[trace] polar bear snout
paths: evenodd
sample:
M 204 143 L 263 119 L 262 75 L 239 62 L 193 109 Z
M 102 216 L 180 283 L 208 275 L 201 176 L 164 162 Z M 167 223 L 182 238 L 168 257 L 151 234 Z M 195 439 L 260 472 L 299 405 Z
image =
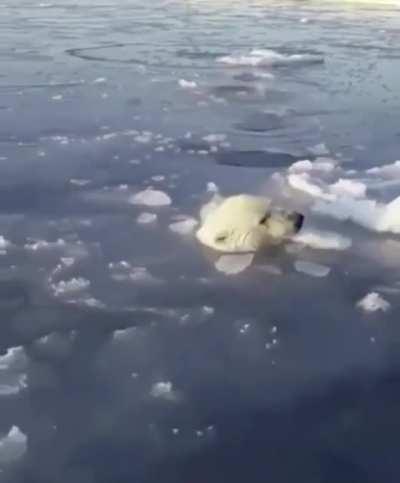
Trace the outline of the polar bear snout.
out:
M 304 219 L 305 217 L 301 213 L 295 212 L 290 215 L 290 219 L 293 221 L 293 225 L 295 229 L 295 230 L 297 234 L 301 229 L 304 223 Z

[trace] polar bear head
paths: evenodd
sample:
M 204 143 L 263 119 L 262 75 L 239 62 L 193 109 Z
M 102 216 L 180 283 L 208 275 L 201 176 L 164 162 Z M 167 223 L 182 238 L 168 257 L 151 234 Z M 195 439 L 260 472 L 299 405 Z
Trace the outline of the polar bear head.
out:
M 302 214 L 273 207 L 267 198 L 242 194 L 214 201 L 201 212 L 202 224 L 196 235 L 199 241 L 203 244 L 218 251 L 231 253 L 240 252 L 255 252 L 271 244 L 276 244 L 293 235 L 301 229 L 304 219 Z

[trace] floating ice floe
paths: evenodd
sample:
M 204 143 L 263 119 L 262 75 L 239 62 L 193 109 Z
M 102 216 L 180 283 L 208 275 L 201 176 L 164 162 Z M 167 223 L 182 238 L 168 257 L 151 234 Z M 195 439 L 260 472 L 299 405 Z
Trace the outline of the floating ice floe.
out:
M 320 143 L 308 149 L 315 155 L 318 156 L 322 156 L 327 155 L 329 154 L 329 150 L 324 143 Z
M 7 349 L 6 353 L 4 355 L 0 355 L 0 370 L 13 370 L 22 368 L 26 363 L 27 360 L 24 348 L 21 345 L 16 347 L 12 347 Z
M 323 265 L 311 262 L 305 261 L 300 261 L 300 260 L 295 262 L 294 266 L 295 266 L 296 271 L 315 277 L 320 278 L 326 277 L 330 272 L 330 267 Z
M 308 195 L 315 198 L 323 199 L 333 201 L 336 197 L 333 195 L 326 192 L 323 187 L 315 182 L 313 182 L 310 176 L 307 172 L 302 172 L 300 173 L 289 174 L 288 179 L 288 183 L 291 187 Z
M 305 229 L 291 239 L 296 242 L 312 248 L 323 250 L 345 250 L 349 248 L 352 243 L 351 239 L 343 236 L 339 234 L 333 232 Z
M 49 242 L 45 240 L 40 240 L 32 241 L 26 244 L 25 245 L 25 249 L 35 251 L 46 249 L 50 249 L 59 248 L 65 247 L 67 245 L 66 241 L 62 239 L 59 239 L 53 242 Z
M 134 137 L 134 141 L 141 144 L 149 144 L 153 139 L 153 133 L 152 133 L 148 131 L 144 131 Z
M 318 171 L 328 173 L 332 171 L 336 168 L 337 164 L 335 161 L 329 158 L 318 158 L 314 161 L 306 160 L 301 160 L 294 163 L 289 167 L 289 173 L 300 173 L 305 172 Z
M 353 198 L 362 198 L 366 196 L 366 185 L 360 181 L 340 178 L 340 179 L 329 187 L 331 192 L 336 195 L 341 196 L 349 196 Z
M 330 216 L 342 221 L 349 220 L 373 231 L 380 232 L 391 232 L 396 234 L 400 234 L 400 197 L 396 198 L 392 201 L 386 204 L 370 199 L 356 199 L 348 197 L 343 197 L 329 202 L 319 201 L 314 205 L 313 210 L 317 213 Z
M 178 83 L 181 88 L 188 89 L 193 89 L 197 87 L 197 83 L 194 81 L 189 81 L 184 79 L 180 79 L 178 82 Z
M 150 391 L 150 395 L 155 398 L 164 399 L 169 401 L 173 401 L 175 402 L 179 400 L 179 394 L 174 390 L 172 382 L 168 381 L 163 381 L 154 383 Z
M 95 79 L 94 79 L 92 83 L 95 84 L 100 84 L 105 83 L 107 82 L 107 78 L 103 77 L 99 77 Z
M 69 180 L 70 184 L 81 187 L 88 185 L 91 181 L 87 179 L 78 179 L 72 178 Z
M 7 240 L 4 236 L 0 236 L 0 250 L 4 250 L 10 247 L 11 246 L 11 242 Z
M 203 137 L 203 140 L 208 143 L 211 144 L 216 144 L 225 142 L 227 136 L 224 134 L 220 134 L 216 133 L 214 134 L 210 134 Z
M 136 220 L 138 224 L 151 224 L 156 222 L 157 220 L 157 215 L 153 213 L 146 212 L 142 212 L 144 213 L 139 214 Z
M 18 394 L 21 390 L 27 386 L 26 381 L 26 374 L 23 372 L 26 370 L 27 360 L 24 348 L 21 346 L 9 348 L 5 354 L 0 356 L 0 396 L 8 396 Z
M 161 182 L 165 180 L 165 176 L 163 175 L 155 175 L 151 177 L 152 180 L 156 182 Z
M 83 277 L 79 277 L 75 278 L 72 278 L 66 281 L 62 280 L 57 283 L 50 284 L 55 296 L 67 297 L 73 295 L 86 291 L 90 288 L 91 282 Z
M 0 440 L 0 464 L 5 464 L 10 463 L 17 460 L 21 458 L 26 451 L 27 447 L 27 436 L 16 426 L 12 426 L 9 432 L 4 436 Z
M 133 282 L 142 283 L 158 283 L 162 281 L 160 280 L 155 277 L 148 271 L 146 267 L 132 267 L 132 268 L 129 274 L 129 280 Z
M 81 297 L 73 302 L 75 303 L 86 306 L 92 308 L 103 309 L 107 306 L 105 304 L 96 298 L 94 297 L 89 296 L 85 297 Z
M 0 396 L 10 396 L 18 394 L 21 390 L 27 387 L 27 378 L 26 374 L 8 374 L 4 378 L 0 371 Z
M 227 65 L 236 67 L 247 66 L 255 67 L 262 66 L 280 66 L 298 64 L 309 64 L 324 63 L 324 58 L 320 55 L 306 53 L 302 54 L 282 54 L 276 51 L 269 49 L 253 49 L 248 54 L 230 55 L 217 58 L 217 62 Z
M 207 191 L 213 193 L 217 193 L 219 190 L 217 185 L 213 182 L 208 182 L 207 185 Z
M 128 327 L 124 329 L 118 329 L 113 331 L 113 340 L 116 341 L 121 341 L 125 339 L 130 335 L 134 335 L 138 332 L 136 327 Z
M 143 283 L 148 284 L 159 283 L 163 281 L 155 277 L 150 273 L 146 267 L 133 267 L 129 262 L 125 261 L 121 261 L 119 262 L 113 262 L 108 264 L 111 274 L 111 278 L 119 282 L 125 281 L 129 281 L 139 283 Z
M 305 161 L 301 164 L 297 163 L 289 168 L 287 178 L 289 186 L 310 196 L 313 200 L 312 210 L 316 213 L 329 216 L 342 221 L 349 220 L 373 231 L 400 234 L 400 196 L 387 203 L 366 197 L 369 180 L 360 180 L 340 178 L 331 184 L 325 183 L 322 179 L 312 175 L 312 169 L 309 163 Z M 389 166 L 393 169 L 393 165 L 387 165 L 385 169 Z
M 172 202 L 170 196 L 166 193 L 159 190 L 155 190 L 151 188 L 148 188 L 144 190 L 137 193 L 129 198 L 130 203 L 137 205 L 140 205 L 156 207 L 169 206 Z
M 248 268 L 252 264 L 254 257 L 254 253 L 249 253 L 247 254 L 235 254 L 223 255 L 219 257 L 215 264 L 216 269 L 221 272 L 225 273 L 227 275 L 234 275 L 238 274 Z
M 371 168 L 366 171 L 366 173 L 372 175 L 376 175 L 391 178 L 396 178 L 400 177 L 400 160 L 398 160 L 393 163 L 375 167 Z
M 188 235 L 192 233 L 194 229 L 198 224 L 197 220 L 191 217 L 188 217 L 180 221 L 174 222 L 169 225 L 169 229 L 173 232 L 182 235 Z
M 389 302 L 384 299 L 378 292 L 372 292 L 368 294 L 357 303 L 357 307 L 367 312 L 372 312 L 381 311 L 385 312 L 389 310 L 391 306 Z
M 322 180 L 314 180 L 308 172 L 301 172 L 299 173 L 293 173 L 288 175 L 288 182 L 291 187 L 307 194 L 315 198 L 317 198 L 332 202 L 345 197 L 353 198 L 365 198 L 367 186 L 360 181 L 340 178 L 334 183 L 330 185 L 325 184 Z

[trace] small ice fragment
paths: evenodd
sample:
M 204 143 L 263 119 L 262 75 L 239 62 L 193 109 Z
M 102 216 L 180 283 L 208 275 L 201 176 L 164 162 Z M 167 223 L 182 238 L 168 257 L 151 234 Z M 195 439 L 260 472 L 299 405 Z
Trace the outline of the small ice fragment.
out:
M 26 356 L 24 348 L 21 345 L 16 347 L 12 347 L 7 349 L 6 353 L 4 355 L 0 355 L 0 370 L 10 370 L 21 369 L 26 362 Z
M 17 376 L 16 381 L 14 377 L 14 381 L 8 381 L 10 382 L 5 384 L 3 383 L 0 384 L 0 396 L 10 396 L 18 394 L 21 390 L 27 387 L 27 381 L 26 383 L 27 378 L 26 374 L 21 374 Z
M 223 255 L 216 261 L 215 266 L 217 270 L 226 274 L 227 275 L 235 275 L 243 271 L 251 265 L 254 258 L 254 253 L 250 253 L 248 254 L 237 254 Z
M 330 268 L 326 266 L 319 264 L 311 262 L 303 261 L 295 261 L 295 267 L 296 271 L 315 277 L 323 277 L 327 276 L 330 272 Z
M 87 290 L 91 285 L 90 281 L 86 279 L 81 277 L 77 277 L 66 281 L 62 280 L 56 284 L 52 284 L 52 288 L 55 296 L 66 296 Z
M 319 156 L 323 156 L 329 154 L 329 150 L 324 143 L 320 143 L 311 148 L 310 149 L 310 150 L 314 155 Z
M 213 182 L 208 182 L 207 185 L 207 190 L 208 192 L 217 193 L 219 190 L 217 185 Z
M 196 219 L 188 217 L 186 219 L 172 223 L 169 225 L 169 229 L 175 233 L 182 235 L 188 235 L 193 232 L 194 228 L 197 226 L 198 222 Z
M 17 426 L 13 426 L 8 433 L 0 439 L 0 464 L 10 463 L 19 459 L 25 452 L 27 448 L 27 437 Z
M 63 265 L 67 266 L 65 267 L 70 267 L 75 263 L 75 259 L 72 257 L 61 257 L 60 259 Z
M 250 328 L 250 323 L 245 323 L 239 328 L 239 332 L 242 334 L 244 334 L 248 332 Z
M 3 250 L 9 247 L 11 244 L 8 240 L 3 237 L 5 236 L 0 236 L 0 250 Z
M 132 268 L 128 274 L 127 280 L 128 279 L 133 282 L 138 283 L 152 283 L 150 284 L 162 282 L 161 281 L 161 280 L 155 277 L 148 271 L 146 267 L 132 267 Z
M 318 198 L 329 200 L 333 200 L 335 199 L 334 195 L 326 193 L 320 186 L 312 182 L 310 175 L 306 172 L 302 172 L 298 174 L 289 174 L 288 178 L 288 182 L 291 187 L 299 191 L 301 191 L 313 197 Z
M 90 183 L 90 180 L 84 179 L 76 179 L 72 178 L 71 180 L 70 178 L 70 184 L 75 185 L 80 187 L 85 186 Z
M 384 177 L 393 178 L 400 177 L 400 160 L 398 160 L 391 164 L 388 164 L 381 166 L 371 168 L 366 171 L 367 174 L 379 175 Z
M 60 94 L 52 96 L 52 100 L 58 101 L 63 99 L 63 96 Z
M 66 247 L 66 243 L 64 239 L 59 239 L 54 242 L 48 242 L 45 240 L 38 240 L 32 243 L 25 244 L 25 248 L 31 250 L 35 251 L 48 248 L 62 247 Z
M 136 220 L 138 224 L 149 224 L 153 223 L 157 221 L 157 215 L 153 213 L 146 212 L 142 212 L 144 213 L 139 214 Z
M 180 431 L 179 428 L 174 428 L 173 427 L 172 432 L 174 435 L 178 435 Z
M 372 292 L 368 294 L 357 303 L 357 307 L 367 312 L 375 312 L 380 310 L 384 312 L 388 311 L 390 308 L 390 303 L 385 300 L 381 295 L 376 292 Z
M 353 198 L 361 198 L 365 197 L 366 193 L 366 185 L 360 181 L 345 179 L 340 178 L 338 181 L 330 186 L 330 191 L 338 195 L 345 196 L 349 196 Z
M 165 180 L 165 176 L 163 175 L 154 175 L 156 176 L 152 176 L 151 179 L 156 182 L 161 182 Z
M 221 143 L 225 141 L 227 136 L 224 134 L 210 134 L 208 135 L 203 137 L 203 140 L 210 144 L 217 143 Z
M 147 144 L 151 142 L 153 135 L 152 137 L 152 133 L 148 132 L 142 132 L 142 133 L 134 137 L 134 141 L 135 141 L 141 144 Z
M 327 158 L 318 158 L 313 163 L 309 160 L 301 160 L 294 163 L 289 167 L 289 173 L 298 173 L 314 171 L 327 172 L 331 171 L 336 167 L 335 162 Z
M 289 172 L 300 172 L 311 171 L 313 168 L 313 163 L 309 160 L 299 160 L 301 161 L 297 161 L 290 166 L 289 167 Z
M 155 398 L 159 398 L 168 400 L 172 401 L 176 400 L 176 395 L 173 388 L 172 382 L 168 381 L 162 381 L 154 384 L 153 385 L 150 392 L 151 396 Z
M 172 201 L 168 194 L 162 191 L 151 189 L 153 188 L 148 188 L 142 191 L 141 191 L 130 197 L 129 201 L 133 204 L 158 207 L 159 206 L 165 206 L 170 205 Z
M 317 158 L 313 163 L 313 170 L 317 171 L 326 172 L 330 172 L 334 170 L 336 168 L 337 162 L 331 159 L 327 158 L 324 158 L 320 157 L 322 158 Z
M 365 228 L 379 232 L 387 232 L 400 233 L 400 196 L 387 204 L 379 203 L 377 201 L 369 199 L 356 199 L 349 197 L 342 197 L 331 203 L 319 202 L 314 205 L 313 210 L 318 213 L 328 215 L 342 221 L 349 219 L 354 222 L 359 224 Z
M 251 67 L 264 66 L 280 66 L 294 64 L 306 64 L 323 63 L 324 61 L 323 56 L 305 53 L 301 54 L 282 54 L 276 51 L 269 49 L 254 49 L 247 54 L 231 55 L 220 57 L 216 61 L 227 65 L 236 67 L 253 66 Z
M 203 305 L 202 310 L 205 315 L 212 315 L 216 312 L 215 311 L 214 307 L 208 306 L 204 306 Z
M 349 248 L 352 244 L 352 240 L 339 234 L 333 232 L 313 230 L 309 230 L 302 231 L 291 239 L 294 241 L 310 247 L 312 248 L 324 250 L 345 250 Z
M 104 83 L 107 81 L 107 78 L 103 77 L 99 77 L 93 80 L 93 84 L 97 84 Z
M 92 308 L 104 309 L 106 306 L 104 303 L 97 299 L 93 297 L 87 297 L 79 300 L 82 304 Z
M 178 82 L 178 83 L 181 88 L 188 89 L 192 89 L 197 87 L 197 83 L 194 81 L 189 81 L 184 79 L 180 79 Z

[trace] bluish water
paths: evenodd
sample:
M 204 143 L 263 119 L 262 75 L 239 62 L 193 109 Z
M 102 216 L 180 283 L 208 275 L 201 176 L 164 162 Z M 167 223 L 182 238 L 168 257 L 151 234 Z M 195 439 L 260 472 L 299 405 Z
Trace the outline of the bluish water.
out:
M 140 2 L 136 0 L 56 1 L 7 1 L 0 6 L 0 470 L 0 480 L 12 483 L 215 483 L 219 482 L 328 483 L 398 483 L 400 471 L 398 459 L 398 409 L 400 401 L 399 314 L 400 222 L 387 206 L 400 193 L 400 126 L 400 6 L 331 2 L 187 0 Z M 216 187 L 224 194 L 247 192 L 268 194 L 302 209 L 311 228 L 332 232 L 352 244 L 345 249 L 323 249 L 291 243 L 255 257 L 251 266 L 235 276 L 218 271 L 218 256 L 201 248 L 188 227 Z M 380 311 L 365 311 L 358 302 L 371 291 L 383 298 Z M 147 188 L 160 191 L 164 206 L 136 202 Z M 317 203 L 325 201 L 345 215 L 317 211 Z M 294 162 L 305 159 L 326 165 L 308 171 Z

